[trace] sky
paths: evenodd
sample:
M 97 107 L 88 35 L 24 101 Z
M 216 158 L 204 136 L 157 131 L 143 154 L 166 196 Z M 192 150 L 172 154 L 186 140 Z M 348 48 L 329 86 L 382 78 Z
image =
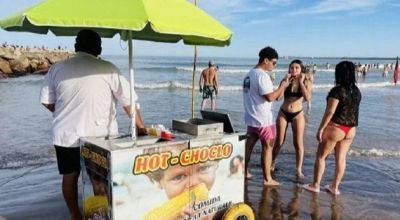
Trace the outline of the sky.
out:
M 400 0 L 197 0 L 198 6 L 233 31 L 231 45 L 227 47 L 218 47 L 202 46 L 198 47 L 198 57 L 257 57 L 260 49 L 266 46 L 272 46 L 277 50 L 280 56 L 335 57 L 391 57 L 400 56 Z M 47 46 L 55 49 L 58 45 L 73 50 L 74 37 L 56 37 L 52 34 L 42 35 L 27 33 L 17 33 L 0 30 L 0 43 L 6 42 L 10 44 Z M 134 56 L 193 56 L 193 46 L 185 45 L 181 42 L 176 44 L 148 42 L 134 40 Z M 0 20 L 11 14 L 41 2 L 41 0 L 0 0 Z M 109 55 L 114 54 L 123 55 L 127 54 L 127 45 L 117 36 L 111 39 L 103 39 L 103 54 Z

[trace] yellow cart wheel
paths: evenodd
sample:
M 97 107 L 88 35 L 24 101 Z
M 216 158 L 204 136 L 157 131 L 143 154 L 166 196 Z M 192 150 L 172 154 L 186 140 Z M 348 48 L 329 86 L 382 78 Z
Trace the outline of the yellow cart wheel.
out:
M 238 203 L 233 205 L 224 213 L 222 220 L 255 220 L 254 212 L 250 206 L 244 203 Z

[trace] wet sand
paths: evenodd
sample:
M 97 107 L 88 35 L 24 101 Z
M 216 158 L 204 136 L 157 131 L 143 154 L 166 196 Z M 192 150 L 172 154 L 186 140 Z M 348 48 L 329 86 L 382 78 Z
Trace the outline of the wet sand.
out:
M 340 185 L 341 195 L 334 196 L 327 192 L 321 187 L 321 193 L 313 193 L 299 187 L 299 184 L 312 183 L 313 167 L 315 157 L 312 155 L 305 156 L 304 167 L 305 179 L 296 179 L 295 174 L 295 154 L 287 154 L 285 155 L 280 155 L 277 164 L 277 169 L 274 174 L 274 178 L 280 182 L 282 186 L 276 187 L 265 187 L 262 183 L 262 171 L 256 168 L 258 161 L 251 162 L 250 166 L 256 178 L 246 182 L 245 200 L 251 205 L 256 212 L 256 219 L 330 219 L 334 220 L 343 219 L 386 219 L 395 220 L 400 219 L 400 211 L 397 207 L 400 200 L 400 182 L 397 180 L 399 172 L 391 168 L 393 163 L 396 163 L 397 158 L 387 159 L 383 162 L 380 158 L 370 158 L 348 157 L 347 169 L 344 179 Z M 334 168 L 333 156 L 331 155 L 327 161 L 325 174 L 321 185 L 329 184 L 332 179 Z M 380 170 L 376 167 L 387 167 L 387 170 Z
M 68 213 L 61 192 L 61 179 L 58 174 L 56 164 L 50 164 L 40 167 L 35 167 L 27 169 L 9 170 L 0 170 L 1 179 L 0 196 L 0 219 L 15 220 L 27 219 L 32 220 L 48 219 L 55 220 L 68 220 Z
M 252 180 L 246 181 L 245 201 L 255 209 L 256 219 L 376 219 L 395 220 L 400 219 L 400 212 L 398 208 L 400 182 L 395 181 L 383 188 L 373 186 L 379 182 L 380 175 L 376 180 L 368 181 L 369 188 L 363 188 L 363 181 L 359 171 L 365 172 L 368 170 L 360 170 L 360 165 L 366 166 L 366 160 L 359 161 L 355 158 L 349 158 L 348 171 L 341 187 L 342 195 L 335 197 L 321 190 L 319 194 L 311 193 L 296 186 L 301 183 L 310 181 L 312 172 L 311 166 L 314 158 L 307 155 L 305 162 L 305 172 L 307 176 L 305 180 L 296 180 L 294 176 L 294 165 L 289 162 L 294 159 L 292 154 L 285 154 L 280 156 L 277 166 L 278 170 L 275 174 L 276 179 L 283 184 L 278 187 L 263 187 L 262 182 L 262 172 L 257 166 L 258 160 L 252 161 L 250 165 L 254 176 Z M 68 212 L 62 197 L 60 187 L 60 181 L 55 162 L 43 166 L 19 169 L 0 169 L 1 180 L 0 189 L 0 220 L 18 220 L 22 219 L 37 220 L 49 219 L 54 220 L 68 220 Z M 325 176 L 325 182 L 331 178 L 332 164 L 331 158 L 327 164 L 327 172 Z M 368 164 L 371 168 L 376 161 L 372 160 Z

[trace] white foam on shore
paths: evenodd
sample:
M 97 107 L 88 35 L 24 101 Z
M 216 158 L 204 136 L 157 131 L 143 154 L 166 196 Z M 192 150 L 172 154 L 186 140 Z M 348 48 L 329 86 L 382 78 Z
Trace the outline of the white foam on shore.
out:
M 370 157 L 385 157 L 400 158 L 400 151 L 389 150 L 377 149 L 374 148 L 370 149 L 363 149 L 352 147 L 353 148 L 349 150 L 348 155 L 351 156 Z M 285 149 L 281 149 L 280 153 L 283 154 L 295 154 L 295 152 L 293 149 L 289 149 L 283 148 Z M 315 156 L 315 150 L 306 150 L 304 154 L 309 155 Z
M 374 149 L 350 149 L 348 153 L 348 155 L 354 156 L 358 156 L 375 157 L 400 157 L 400 151 L 395 151 L 378 149 L 372 148 Z
M 39 166 L 56 162 L 56 158 L 54 157 L 43 157 L 38 160 L 37 158 L 34 158 L 30 160 L 25 158 L 22 160 L 18 158 L 16 158 L 13 160 L 4 160 L 4 162 L 0 164 L 0 169 L 16 169 L 26 167 Z
M 238 74 L 245 74 L 249 72 L 249 70 L 253 67 L 243 68 L 222 68 L 222 66 L 219 70 L 219 73 Z M 193 67 L 176 67 L 177 72 L 178 71 L 187 72 L 191 72 L 193 71 Z M 289 70 L 285 68 L 280 68 L 278 69 L 274 69 L 273 71 L 274 73 L 279 72 L 286 72 Z M 197 67 L 196 73 L 200 73 L 202 70 L 206 68 L 207 67 L 201 68 L 203 67 L 199 67 L 198 69 Z
M 147 84 L 135 84 L 135 88 L 138 89 L 190 89 L 192 88 L 191 84 L 188 84 L 176 81 L 165 81 L 163 82 Z M 356 85 L 360 88 L 378 88 L 389 87 L 393 86 L 393 84 L 389 82 L 377 82 L 375 83 L 359 83 Z M 219 90 L 224 91 L 240 91 L 242 90 L 242 86 L 219 86 Z M 313 87 L 315 89 L 329 89 L 333 87 L 335 85 L 331 84 L 314 84 Z M 198 86 L 196 84 L 195 89 L 198 90 Z M 277 87 L 276 85 L 275 88 Z
M 42 82 L 44 78 L 44 75 L 38 75 L 30 74 L 32 75 L 27 75 L 20 77 L 1 78 L 0 83 L 33 83 Z
M 393 86 L 393 83 L 391 82 L 382 82 L 368 83 L 364 83 L 360 82 L 362 83 L 357 83 L 357 86 L 360 88 L 373 88 L 386 87 Z

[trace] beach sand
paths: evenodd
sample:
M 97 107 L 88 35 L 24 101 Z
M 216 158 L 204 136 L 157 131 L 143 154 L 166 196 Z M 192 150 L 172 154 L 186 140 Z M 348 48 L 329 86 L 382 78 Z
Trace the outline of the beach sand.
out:
M 65 205 L 61 192 L 61 179 L 58 173 L 56 163 L 34 168 L 24 169 L 13 170 L 15 169 L 0 170 L 1 179 L 0 196 L 0 219 L 15 220 L 27 219 L 32 220 L 48 219 L 57 220 L 64 220 L 68 219 L 68 211 Z
M 294 159 L 292 154 L 283 154 L 280 158 L 275 176 L 283 185 L 276 187 L 263 187 L 262 182 L 262 171 L 257 165 L 258 161 L 254 160 L 250 165 L 254 178 L 246 182 L 245 201 L 255 209 L 256 219 L 376 219 L 395 220 L 400 219 L 400 212 L 393 210 L 398 210 L 396 201 L 399 201 L 399 183 L 395 183 L 391 186 L 386 186 L 386 194 L 380 195 L 381 189 L 362 189 L 362 180 L 357 172 L 359 166 L 357 158 L 350 158 L 348 173 L 341 187 L 342 195 L 335 197 L 322 190 L 319 194 L 311 193 L 300 188 L 296 185 L 311 181 L 313 156 L 307 156 L 305 161 L 307 178 L 303 180 L 295 180 L 293 164 L 287 162 Z M 0 220 L 18 220 L 22 219 L 37 220 L 69 220 L 68 212 L 63 200 L 60 188 L 60 177 L 55 163 L 50 163 L 43 166 L 19 169 L 0 169 L 1 180 L 0 189 Z M 332 162 L 330 159 L 327 164 L 326 182 L 332 174 Z M 370 180 L 379 183 L 379 175 L 377 180 Z M 390 188 L 398 188 L 391 192 Z M 370 163 L 374 163 L 373 159 Z

